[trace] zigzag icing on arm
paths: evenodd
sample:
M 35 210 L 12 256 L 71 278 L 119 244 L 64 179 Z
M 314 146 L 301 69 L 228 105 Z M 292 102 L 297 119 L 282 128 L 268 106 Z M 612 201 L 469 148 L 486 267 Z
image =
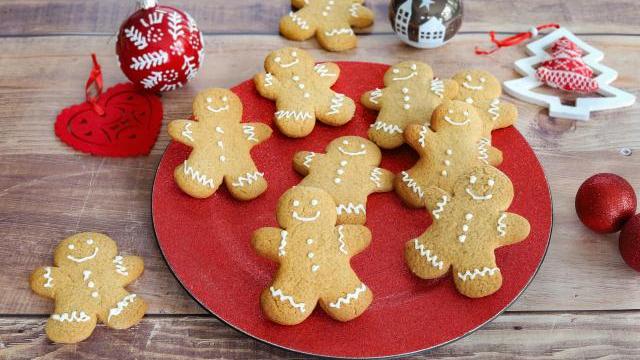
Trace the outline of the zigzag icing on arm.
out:
M 237 181 L 232 183 L 232 186 L 237 187 L 241 187 L 245 186 L 245 183 L 249 185 L 256 181 L 260 178 L 264 177 L 264 173 L 256 171 L 257 172 L 251 172 L 245 174 L 245 175 L 237 177 Z
M 422 257 L 426 258 L 427 262 L 431 264 L 432 266 L 441 270 L 443 269 L 443 261 L 439 261 L 437 255 L 432 255 L 432 251 L 420 243 L 418 239 L 414 239 L 414 245 L 415 249 Z
M 46 281 L 43 286 L 46 288 L 52 288 L 53 286 L 53 279 L 51 275 L 52 274 L 52 270 L 51 267 L 46 267 L 43 276 Z
M 280 110 L 275 113 L 276 118 L 279 120 L 284 118 L 285 119 L 291 119 L 295 120 L 302 121 L 309 119 L 313 119 L 311 113 L 307 112 L 300 112 L 292 110 Z
M 365 204 L 355 204 L 350 202 L 346 204 L 339 204 L 336 208 L 337 214 L 340 215 L 343 213 L 350 214 L 354 213 L 356 214 L 360 214 L 360 212 L 366 214 L 366 209 L 364 205 Z
M 281 233 L 281 237 L 280 244 L 278 248 L 278 256 L 281 257 L 286 255 L 286 249 L 288 232 L 286 230 L 282 230 Z
M 344 226 L 343 225 L 339 225 L 341 226 L 338 226 L 338 241 L 340 245 L 339 247 L 339 251 L 346 255 L 348 255 L 348 252 L 346 248 L 346 243 L 345 243 L 343 230 Z
M 445 86 L 444 81 L 437 78 L 436 78 L 431 81 L 430 88 L 430 90 L 440 98 L 444 97 Z
M 353 3 L 349 8 L 350 16 L 354 18 L 358 18 L 358 12 L 360 8 L 363 6 L 357 3 Z
M 402 180 L 406 185 L 409 188 L 422 199 L 424 196 L 424 192 L 414 179 L 411 178 L 409 174 L 405 171 L 401 171 L 402 176 Z
M 394 133 L 398 133 L 402 134 L 403 130 L 397 125 L 393 124 L 389 124 L 384 122 L 380 120 L 378 120 L 373 124 L 372 123 L 371 127 L 376 129 L 377 130 L 382 130 L 382 131 L 393 135 Z
M 276 289 L 272 286 L 270 290 L 272 297 L 276 298 L 282 302 L 287 302 L 294 308 L 298 310 L 302 313 L 305 313 L 305 304 L 301 302 L 296 302 L 292 296 L 284 294 L 281 289 Z
M 303 165 L 308 168 L 310 168 L 311 164 L 311 163 L 316 155 L 317 154 L 313 152 L 309 152 L 304 158 Z
M 424 125 L 423 124 L 419 133 L 418 143 L 424 148 L 426 145 L 426 138 L 428 131 L 428 130 L 427 126 Z
M 192 123 L 188 122 L 187 122 L 184 127 L 183 131 L 182 132 L 182 136 L 188 139 L 192 142 L 194 142 L 193 133 L 192 128 L 191 130 Z
M 432 211 L 433 216 L 436 220 L 440 219 L 440 214 L 444 211 L 444 207 L 448 204 L 448 198 L 445 194 L 441 197 L 441 201 L 436 203 L 437 207 L 437 208 Z
M 495 121 L 499 119 L 500 115 L 500 101 L 497 97 L 496 99 L 492 100 L 489 107 L 488 111 L 492 116 L 492 120 Z
M 383 90 L 378 88 L 375 89 L 375 90 L 371 92 L 369 99 L 370 102 L 375 104 L 379 104 L 378 100 L 382 97 L 383 93 Z
M 258 142 L 258 139 L 256 138 L 255 131 L 255 127 L 251 125 L 244 125 L 242 126 L 243 130 L 243 134 L 244 133 L 247 140 L 251 142 Z
M 337 93 L 336 94 L 331 100 L 330 111 L 326 113 L 328 114 L 326 115 L 331 115 L 338 114 L 343 105 L 344 105 L 345 95 Z
M 190 178 L 204 186 L 207 186 L 214 189 L 214 183 L 213 179 L 208 178 L 205 174 L 202 174 L 197 170 L 188 164 L 186 159 L 183 164 L 183 171 L 184 175 L 192 177 Z
M 113 261 L 117 273 L 124 276 L 128 276 L 128 270 L 124 265 L 124 258 L 121 256 L 116 256 Z
M 265 82 L 264 86 L 267 87 L 273 86 L 273 75 L 270 73 L 266 73 L 264 79 Z
M 506 220 L 507 216 L 507 214 L 506 213 L 502 213 L 499 218 L 497 224 L 497 231 L 499 235 L 499 237 L 505 237 L 506 235 L 507 225 L 504 221 Z
M 128 305 L 134 302 L 137 295 L 135 294 L 129 294 L 117 303 L 115 307 L 109 310 L 109 313 L 107 321 L 108 323 L 112 317 L 120 315 Z
M 69 313 L 52 314 L 50 318 L 53 320 L 61 322 L 86 322 L 90 320 L 91 318 L 83 311 L 75 312 L 77 311 L 73 311 Z
M 356 288 L 353 292 L 349 293 L 344 296 L 337 299 L 336 301 L 329 304 L 330 307 L 340 309 L 342 305 L 346 305 L 350 304 L 352 300 L 355 301 L 358 299 L 360 294 L 366 292 L 367 288 L 366 288 L 365 284 L 362 283 L 359 287 Z
M 377 167 L 376 167 L 372 169 L 370 175 L 370 179 L 378 188 L 382 187 L 381 178 L 382 173 L 382 169 Z
M 301 29 L 305 30 L 309 29 L 309 27 L 308 22 L 303 19 L 302 18 L 302 17 L 292 11 L 289 14 L 289 15 L 295 24 L 298 25 Z
M 463 281 L 467 281 L 467 279 L 473 280 L 477 277 L 491 276 L 495 275 L 496 272 L 499 272 L 499 268 L 496 267 L 492 268 L 484 267 L 481 269 L 473 269 L 473 271 L 468 270 L 464 273 L 458 272 L 458 277 Z
M 345 35 L 354 35 L 354 31 L 350 28 L 335 28 L 337 29 L 332 29 L 329 31 L 325 31 L 325 35 L 330 37 L 334 36 Z
M 488 154 L 490 142 L 489 140 L 485 138 L 481 138 L 478 142 L 478 152 L 479 154 L 478 159 L 482 161 L 483 163 L 488 164 L 489 164 L 489 154 Z
M 314 66 L 314 71 L 320 75 L 320 77 L 335 77 L 338 75 L 334 73 L 330 73 L 329 70 L 325 64 L 318 64 Z

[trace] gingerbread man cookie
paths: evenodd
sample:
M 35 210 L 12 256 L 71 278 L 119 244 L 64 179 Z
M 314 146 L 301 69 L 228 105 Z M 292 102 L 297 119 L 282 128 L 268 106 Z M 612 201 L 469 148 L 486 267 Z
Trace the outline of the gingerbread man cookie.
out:
M 403 132 L 408 124 L 421 124 L 430 119 L 435 108 L 441 104 L 443 100 L 454 98 L 459 90 L 456 81 L 434 79 L 431 67 L 424 63 L 413 61 L 406 61 L 393 66 L 385 73 L 384 80 L 385 88 L 372 90 L 362 95 L 361 102 L 365 107 L 379 112 L 377 119 L 369 131 L 369 138 L 383 149 L 392 149 L 400 146 L 404 143 Z
M 316 119 L 328 125 L 335 126 L 344 125 L 352 119 L 355 112 L 355 104 L 352 99 L 331 90 L 340 75 L 340 69 L 336 64 L 330 63 L 315 64 L 314 59 L 305 51 L 295 48 L 283 48 L 270 53 L 266 58 L 264 66 L 267 73 L 258 74 L 254 79 L 257 89 L 261 95 L 276 102 L 275 122 L 280 131 L 287 136 L 297 138 L 304 137 L 311 133 L 315 125 Z
M 363 6 L 364 0 L 292 0 L 292 6 L 301 10 L 292 11 L 280 20 L 280 33 L 288 39 L 299 41 L 307 40 L 315 35 L 320 45 L 328 51 L 345 51 L 357 46 L 357 38 L 351 27 L 364 28 L 372 25 L 375 17 L 371 10 Z
M 279 268 L 271 285 L 261 293 L 261 306 L 266 316 L 274 322 L 285 325 L 294 325 L 300 323 L 310 316 L 317 304 L 331 317 L 340 321 L 349 321 L 359 316 L 368 308 L 373 298 L 372 292 L 358 277 L 350 265 L 350 259 L 365 249 L 371 241 L 371 233 L 366 227 L 358 225 L 343 225 L 335 226 L 337 217 L 336 206 L 331 196 L 322 189 L 298 186 L 287 191 L 279 200 L 277 210 L 277 221 L 282 228 L 262 228 L 253 233 L 252 244 L 258 254 L 279 263 Z
M 517 243 L 527 238 L 530 231 L 529 222 L 521 216 L 506 212 L 514 197 L 513 185 L 507 176 L 495 168 L 487 165 L 475 168 L 457 180 L 452 194 L 436 187 L 428 188 L 425 192 L 426 205 L 434 222 L 421 237 L 406 242 L 405 251 L 405 259 L 412 272 L 420 278 L 431 279 L 443 277 L 452 266 L 455 285 L 460 293 L 472 298 L 488 296 L 497 291 L 502 285 L 502 278 L 494 253 L 496 248 Z
M 57 247 L 54 253 L 54 266 L 39 267 L 30 276 L 30 286 L 36 294 L 55 300 L 55 311 L 48 319 L 45 329 L 47 335 L 52 341 L 60 343 L 76 343 L 90 337 L 98 321 L 114 329 L 126 329 L 138 323 L 146 313 L 147 305 L 138 295 L 127 292 L 124 287 L 136 280 L 143 271 L 143 260 L 135 256 L 117 256 L 117 245 L 113 240 L 105 235 L 96 233 L 80 233 L 63 240 Z
M 402 172 L 395 178 L 395 188 L 398 195 L 409 205 L 415 207 L 424 207 L 425 192 L 429 187 L 436 186 L 450 192 L 457 178 L 473 167 L 482 165 L 486 162 L 492 164 L 496 164 L 502 162 L 502 155 L 500 151 L 488 145 L 479 150 L 479 144 L 483 138 L 483 123 L 475 107 L 460 101 L 447 101 L 441 105 L 434 111 L 431 121 L 431 126 L 411 124 L 406 129 L 404 133 L 405 141 L 418 152 L 420 158 L 412 168 Z
M 169 123 L 168 127 L 169 135 L 175 140 L 193 148 L 189 158 L 175 170 L 174 177 L 178 186 L 186 193 L 195 198 L 206 198 L 213 195 L 223 181 L 233 197 L 240 200 L 250 200 L 262 194 L 268 188 L 263 172 L 258 171 L 250 155 L 251 148 L 269 138 L 272 131 L 267 125 L 260 123 L 241 123 L 243 108 L 241 101 L 233 92 L 225 89 L 209 89 L 197 94 L 193 104 L 193 114 L 197 121 L 185 120 L 176 120 Z
M 320 188 L 328 192 L 333 198 L 337 205 L 338 224 L 364 224 L 366 220 L 366 203 L 368 195 L 375 192 L 387 192 L 392 190 L 394 174 L 378 167 L 381 161 L 381 152 L 375 144 L 363 138 L 355 136 L 345 136 L 334 140 L 328 145 L 326 154 L 302 151 L 296 154 L 294 158 L 294 169 L 305 177 L 299 185 Z
M 471 69 L 472 70 L 464 70 L 454 75 L 453 80 L 457 82 L 459 86 L 459 91 L 455 99 L 466 102 L 476 107 L 483 119 L 485 125 L 484 134 L 484 138 L 490 142 L 492 130 L 499 129 L 514 125 L 518 116 L 517 108 L 513 104 L 499 100 L 502 93 L 502 88 L 498 79 L 487 71 Z

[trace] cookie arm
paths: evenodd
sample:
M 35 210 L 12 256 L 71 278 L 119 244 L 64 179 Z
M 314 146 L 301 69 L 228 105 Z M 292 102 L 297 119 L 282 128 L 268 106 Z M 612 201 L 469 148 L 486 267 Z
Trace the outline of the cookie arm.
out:
M 488 161 L 490 165 L 497 166 L 499 166 L 503 161 L 503 155 L 502 151 L 492 146 L 489 149 L 489 154 L 488 152 L 489 157 Z
M 334 232 L 338 240 L 339 246 L 339 251 L 350 256 L 355 256 L 369 246 L 372 236 L 370 231 L 367 227 L 359 225 L 340 225 L 335 228 Z
M 374 23 L 375 16 L 374 12 L 370 9 L 362 5 L 361 2 L 355 2 L 349 9 L 349 24 L 354 27 L 358 28 L 362 28 L 370 26 Z
M 371 169 L 370 176 L 370 181 L 373 186 L 373 192 L 387 192 L 393 190 L 393 186 L 395 174 L 385 169 L 377 167 Z
M 168 125 L 168 133 L 172 139 L 188 146 L 193 146 L 196 137 L 196 133 L 199 125 L 197 122 L 189 120 L 173 120 Z
M 444 81 L 443 79 L 444 87 L 443 97 L 447 99 L 453 99 L 458 95 L 459 89 L 459 85 L 456 81 L 449 79 L 445 79 Z
M 423 154 L 427 152 L 427 145 L 430 141 L 429 138 L 436 136 L 436 133 L 431 130 L 427 125 L 411 124 L 405 128 L 404 135 L 405 141 L 415 150 L 420 154 Z
M 314 163 L 316 163 L 318 159 L 323 157 L 323 154 L 312 152 L 304 151 L 300 151 L 295 154 L 293 160 L 293 166 L 295 171 L 304 176 L 306 176 L 309 172 Z
M 288 236 L 287 231 L 279 228 L 269 227 L 265 227 L 257 230 L 253 233 L 251 241 L 253 247 L 259 255 L 277 262 L 278 257 L 286 255 L 286 247 Z
M 334 63 L 326 62 L 328 63 L 319 63 L 314 66 L 314 70 L 318 79 L 325 85 L 329 87 L 333 86 L 339 78 L 340 73 L 340 69 L 338 65 Z
M 47 266 L 38 268 L 31 273 L 29 280 L 30 287 L 35 293 L 41 296 L 52 299 L 55 298 L 55 294 L 57 286 L 61 281 L 65 281 L 66 277 L 60 268 Z
M 242 126 L 244 136 L 247 141 L 253 146 L 263 142 L 269 138 L 272 133 L 272 129 L 267 125 L 263 123 L 243 123 Z
M 116 256 L 113 261 L 113 265 L 112 271 L 119 284 L 125 286 L 131 283 L 141 276 L 144 269 L 144 262 L 142 258 L 137 256 Z
M 426 208 L 431 216 L 433 220 L 438 220 L 449 202 L 451 201 L 452 197 L 449 193 L 442 189 L 434 186 L 426 189 L 425 194 L 425 204 Z
M 383 89 L 378 89 L 369 91 L 365 93 L 361 96 L 361 101 L 362 105 L 369 109 L 374 110 L 380 110 L 382 107 L 381 101 L 384 95 Z
M 527 219 L 519 215 L 512 213 L 502 213 L 498 219 L 496 230 L 497 230 L 498 236 L 499 246 L 503 246 L 517 243 L 526 239 L 530 232 L 530 225 Z
M 258 73 L 254 78 L 254 83 L 260 95 L 268 99 L 276 101 L 280 90 L 280 83 L 276 77 L 269 73 Z
M 517 121 L 518 113 L 517 107 L 511 103 L 500 100 L 499 109 L 499 116 L 495 119 L 493 129 L 500 129 L 514 125 Z

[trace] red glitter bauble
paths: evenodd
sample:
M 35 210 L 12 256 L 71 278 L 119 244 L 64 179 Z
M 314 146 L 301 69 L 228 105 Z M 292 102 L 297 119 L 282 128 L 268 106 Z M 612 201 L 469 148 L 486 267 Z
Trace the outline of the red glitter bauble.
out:
M 601 173 L 593 176 L 588 179 L 582 184 L 577 193 L 575 201 L 575 205 L 578 216 L 584 225 L 595 232 L 602 233 L 611 233 L 619 231 L 628 219 L 634 215 L 636 210 L 637 202 L 636 196 L 633 188 L 625 179 L 617 175 L 608 173 Z
M 635 270 L 640 272 L 640 214 L 637 214 L 630 219 L 623 227 L 619 239 L 619 249 L 622 256 L 626 263 Z

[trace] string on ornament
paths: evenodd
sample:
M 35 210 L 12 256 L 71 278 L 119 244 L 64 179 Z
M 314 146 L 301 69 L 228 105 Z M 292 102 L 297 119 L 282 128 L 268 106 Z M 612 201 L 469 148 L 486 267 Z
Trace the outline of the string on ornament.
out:
M 475 49 L 475 53 L 478 55 L 489 55 L 494 53 L 500 49 L 504 47 L 510 47 L 521 43 L 527 40 L 538 36 L 539 32 L 551 28 L 558 29 L 561 25 L 554 23 L 550 23 L 548 24 L 540 25 L 532 28 L 526 32 L 519 33 L 501 40 L 496 38 L 496 34 L 494 30 L 489 33 L 491 42 L 496 46 L 490 50 L 483 50 L 476 46 Z
M 100 64 L 98 63 L 96 54 L 92 53 L 93 68 L 92 69 L 89 77 L 85 85 L 86 101 L 90 103 L 96 113 L 102 117 L 105 113 L 104 108 L 98 104 L 98 98 L 102 95 L 103 89 L 103 78 Z M 95 95 L 92 94 L 92 89 L 96 88 L 95 89 Z

